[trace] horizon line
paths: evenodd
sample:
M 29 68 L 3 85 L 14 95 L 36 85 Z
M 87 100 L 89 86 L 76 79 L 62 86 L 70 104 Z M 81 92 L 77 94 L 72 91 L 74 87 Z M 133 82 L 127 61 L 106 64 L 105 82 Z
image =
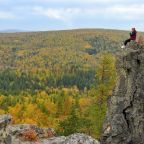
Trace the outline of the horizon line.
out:
M 72 28 L 68 29 L 59 29 L 45 30 L 47 29 L 43 30 L 24 30 L 14 29 L 10 29 L 0 30 L 0 33 L 22 33 L 25 32 L 23 33 L 28 32 L 50 32 L 63 31 L 67 31 L 82 30 L 110 30 L 125 31 L 130 31 L 130 28 L 129 30 L 127 29 L 122 29 L 108 28 Z M 140 32 L 142 32 L 141 30 Z

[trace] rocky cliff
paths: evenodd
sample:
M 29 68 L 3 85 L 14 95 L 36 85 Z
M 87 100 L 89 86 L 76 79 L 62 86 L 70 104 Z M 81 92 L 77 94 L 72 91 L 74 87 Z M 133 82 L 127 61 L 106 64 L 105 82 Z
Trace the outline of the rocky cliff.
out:
M 119 77 L 118 76 L 118 81 L 114 90 L 113 95 L 113 96 L 109 98 L 108 103 L 108 108 L 106 120 L 104 124 L 104 132 L 102 140 L 102 144 L 144 144 L 144 49 L 142 46 L 140 49 L 134 48 L 136 49 L 131 49 L 129 48 L 125 50 L 122 51 L 119 55 L 116 66 L 117 66 L 117 70 Z
M 67 137 L 64 136 L 56 137 L 56 135 L 53 129 L 49 128 L 38 128 L 37 126 L 33 125 L 27 125 L 29 124 L 21 125 L 10 125 L 12 118 L 10 115 L 1 115 L 0 118 L 0 144 L 99 144 L 99 142 L 91 137 L 84 134 L 80 134 L 80 133 L 73 134 Z

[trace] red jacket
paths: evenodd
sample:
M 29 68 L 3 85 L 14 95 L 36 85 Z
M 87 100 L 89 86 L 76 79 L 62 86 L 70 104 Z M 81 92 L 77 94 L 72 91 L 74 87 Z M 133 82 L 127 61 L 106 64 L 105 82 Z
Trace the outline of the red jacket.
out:
M 136 40 L 137 32 L 136 31 L 132 31 L 130 34 L 130 39 L 132 40 Z

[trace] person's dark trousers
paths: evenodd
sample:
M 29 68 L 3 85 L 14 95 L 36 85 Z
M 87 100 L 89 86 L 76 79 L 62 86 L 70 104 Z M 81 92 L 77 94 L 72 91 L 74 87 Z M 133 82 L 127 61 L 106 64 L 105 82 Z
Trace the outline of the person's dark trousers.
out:
M 125 39 L 124 45 L 126 46 L 129 41 L 130 43 L 131 39 L 127 39 L 126 41 Z

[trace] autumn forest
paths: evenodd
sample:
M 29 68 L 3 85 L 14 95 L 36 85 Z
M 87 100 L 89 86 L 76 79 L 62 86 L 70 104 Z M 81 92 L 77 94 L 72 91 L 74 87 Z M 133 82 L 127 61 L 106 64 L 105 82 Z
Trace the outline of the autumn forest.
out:
M 39 32 L 17 33 L 0 33 L 0 114 L 9 113 L 13 116 L 13 124 L 19 124 L 24 123 L 35 124 L 41 127 L 49 127 L 54 128 L 59 135 L 68 135 L 75 132 L 82 132 L 90 135 L 96 138 L 100 137 L 102 129 L 102 125 L 106 114 L 107 98 L 111 96 L 117 77 L 115 65 L 116 58 L 115 54 L 119 51 L 120 43 L 127 36 L 127 32 L 123 31 L 94 29 L 84 29 L 82 30 L 60 31 Z

